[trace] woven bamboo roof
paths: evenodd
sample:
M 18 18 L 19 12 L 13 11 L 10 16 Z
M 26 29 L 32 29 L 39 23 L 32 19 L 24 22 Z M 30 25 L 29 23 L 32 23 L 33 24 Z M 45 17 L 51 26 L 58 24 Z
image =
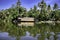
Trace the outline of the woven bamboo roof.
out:
M 34 18 L 30 17 L 24 17 L 22 18 L 17 18 L 22 20 L 20 21 L 34 21 Z

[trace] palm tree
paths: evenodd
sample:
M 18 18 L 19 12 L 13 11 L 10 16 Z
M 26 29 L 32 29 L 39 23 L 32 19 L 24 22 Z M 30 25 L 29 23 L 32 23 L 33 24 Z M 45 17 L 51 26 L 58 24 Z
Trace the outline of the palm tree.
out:
M 47 14 L 46 15 L 48 19 L 50 19 L 51 7 L 52 6 L 48 5 L 47 10 Z
M 40 12 L 42 16 L 41 17 L 42 21 L 43 20 L 47 19 L 45 18 L 46 14 L 46 2 L 45 4 L 44 0 L 42 0 L 41 3 L 38 3 L 38 7 L 40 8 Z M 39 16 L 40 16 L 40 15 L 39 14 Z
M 16 7 L 17 7 L 18 12 L 20 15 L 21 11 L 20 13 L 21 9 L 20 7 L 21 3 L 20 0 L 18 0 L 17 3 Z
M 51 11 L 49 10 L 51 10 L 51 6 L 49 5 L 48 4 L 47 10 Z
M 58 6 L 55 2 L 53 9 L 54 10 L 55 10 L 59 7 Z
M 56 10 L 58 7 L 59 6 L 55 3 L 53 8 L 54 12 L 54 16 L 55 14 L 54 18 L 56 21 Z
M 19 8 L 21 4 L 20 0 L 17 0 L 17 5 L 15 5 Z

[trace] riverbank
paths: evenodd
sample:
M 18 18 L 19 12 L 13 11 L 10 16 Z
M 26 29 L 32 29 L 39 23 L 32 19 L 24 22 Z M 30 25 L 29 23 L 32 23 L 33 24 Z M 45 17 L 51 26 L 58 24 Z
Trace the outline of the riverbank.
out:
M 39 22 L 35 22 L 38 23 L 60 23 L 60 21 L 41 21 Z

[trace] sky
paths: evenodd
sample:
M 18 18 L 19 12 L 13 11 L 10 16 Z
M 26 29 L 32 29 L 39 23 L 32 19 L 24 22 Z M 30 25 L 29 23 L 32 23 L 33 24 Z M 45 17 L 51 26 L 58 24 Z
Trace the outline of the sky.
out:
M 41 0 L 20 0 L 21 2 L 21 6 L 27 9 L 29 9 L 33 7 L 33 6 L 39 4 L 37 3 L 41 2 Z M 7 9 L 11 7 L 13 5 L 11 4 L 16 4 L 17 0 L 0 0 L 0 10 L 5 9 Z M 46 4 L 49 5 L 50 4 L 52 6 L 55 4 L 53 3 L 57 3 L 60 8 L 60 0 L 45 0 Z

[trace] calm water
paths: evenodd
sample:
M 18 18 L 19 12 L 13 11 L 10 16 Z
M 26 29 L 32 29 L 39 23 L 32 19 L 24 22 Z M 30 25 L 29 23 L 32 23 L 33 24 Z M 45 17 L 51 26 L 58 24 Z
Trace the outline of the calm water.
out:
M 8 26 L 4 27 L 0 27 L 0 40 L 60 40 L 60 24 L 57 23 L 53 24 L 54 23 L 50 24 L 44 23 L 46 24 L 35 24 L 32 28 L 31 26 L 27 27 L 23 26 L 20 27 L 16 26 L 10 26 L 12 27 Z

